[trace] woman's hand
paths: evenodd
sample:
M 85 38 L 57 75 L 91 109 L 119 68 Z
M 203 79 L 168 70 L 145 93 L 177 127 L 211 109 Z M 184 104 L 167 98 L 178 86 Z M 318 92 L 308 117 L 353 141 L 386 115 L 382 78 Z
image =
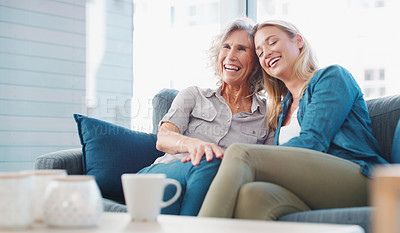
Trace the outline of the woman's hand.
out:
M 182 147 L 186 149 L 189 154 L 182 158 L 181 161 L 184 163 L 192 160 L 192 164 L 195 166 L 199 165 L 200 161 L 205 154 L 207 162 L 212 160 L 214 155 L 215 155 L 215 157 L 219 159 L 223 157 L 224 152 L 222 148 L 215 144 L 202 141 L 202 140 L 194 138 L 188 138 L 183 142 Z
M 179 133 L 179 130 L 177 126 L 169 122 L 164 122 L 161 126 L 157 135 L 157 139 L 156 148 L 161 151 L 171 154 L 182 153 L 189 153 L 189 155 L 183 157 L 181 161 L 184 162 L 192 161 L 192 164 L 195 166 L 199 164 L 201 159 L 205 155 L 207 161 L 212 161 L 214 154 L 216 158 L 222 158 L 224 153 L 223 149 L 215 144 L 206 142 L 199 139 L 185 136 Z

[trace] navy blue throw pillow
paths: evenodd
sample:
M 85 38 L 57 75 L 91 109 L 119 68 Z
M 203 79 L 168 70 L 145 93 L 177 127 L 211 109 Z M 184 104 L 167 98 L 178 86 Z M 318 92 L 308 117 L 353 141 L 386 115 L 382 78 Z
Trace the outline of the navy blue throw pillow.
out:
M 84 174 L 94 176 L 104 198 L 110 199 L 124 204 L 124 200 L 121 181 L 121 175 L 125 173 L 135 173 L 141 169 L 152 164 L 156 158 L 163 155 L 163 152 L 158 151 L 155 146 L 156 142 L 156 134 L 151 134 L 135 131 L 100 120 L 77 114 L 74 114 L 74 118 L 77 124 L 79 136 L 82 147 L 83 170 Z

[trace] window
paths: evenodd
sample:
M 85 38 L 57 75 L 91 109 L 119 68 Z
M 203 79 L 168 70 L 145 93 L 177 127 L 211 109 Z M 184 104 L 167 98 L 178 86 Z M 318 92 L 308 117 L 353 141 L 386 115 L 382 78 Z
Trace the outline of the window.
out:
M 368 81 L 373 80 L 373 70 L 369 69 L 368 69 L 366 70 L 365 71 L 365 80 Z
M 217 80 L 209 66 L 207 51 L 213 36 L 219 32 L 221 27 L 233 18 L 244 14 L 244 1 L 220 0 L 173 0 L 169 1 L 161 0 L 134 0 L 134 87 L 134 92 L 132 112 L 132 129 L 148 132 L 152 131 L 152 121 L 151 100 L 154 95 L 163 88 L 173 88 L 179 90 L 186 87 L 195 85 L 205 87 L 215 87 Z M 227 12 L 222 16 L 220 12 Z
M 379 69 L 379 80 L 384 80 L 385 78 L 385 70 L 383 69 Z
M 384 7 L 385 5 L 385 1 L 383 0 L 375 0 L 375 7 L 378 7 L 376 8 L 380 7 Z
M 256 9 L 256 19 L 258 23 L 268 19 L 281 19 L 290 21 L 298 27 L 312 45 L 321 67 L 333 64 L 340 64 L 351 72 L 365 93 L 367 98 L 385 95 L 399 94 L 400 78 L 400 72 L 397 67 L 400 63 L 400 59 L 397 55 L 400 51 L 398 43 L 400 39 L 400 33 L 394 30 L 391 22 L 400 21 L 400 2 L 395 0 L 303 0 L 256 0 L 250 1 L 252 9 Z
M 386 95 L 385 70 L 381 68 L 376 68 L 378 69 L 366 69 L 365 71 L 365 75 L 363 83 L 364 90 L 364 94 L 366 98 L 372 98 Z
M 396 45 L 400 39 L 400 34 L 386 26 L 391 22 L 400 20 L 399 14 L 400 6 L 396 0 L 274 0 L 169 0 L 134 0 L 135 7 L 134 22 L 134 103 L 132 110 L 132 128 L 143 131 L 151 131 L 151 99 L 155 93 L 164 88 L 171 88 L 180 89 L 193 85 L 211 87 L 217 82 L 208 66 L 206 51 L 212 38 L 225 23 L 238 16 L 248 15 L 258 22 L 268 19 L 283 19 L 293 22 L 302 32 L 310 42 L 315 51 L 321 67 L 333 64 L 339 64 L 347 68 L 353 75 L 365 93 L 372 93 L 366 97 L 395 94 L 399 91 L 395 87 L 400 85 L 396 65 L 400 63 L 400 58 L 391 55 L 400 53 L 400 47 Z M 151 87 L 143 88 L 148 80 L 152 80 Z M 378 70 L 369 67 L 380 67 Z

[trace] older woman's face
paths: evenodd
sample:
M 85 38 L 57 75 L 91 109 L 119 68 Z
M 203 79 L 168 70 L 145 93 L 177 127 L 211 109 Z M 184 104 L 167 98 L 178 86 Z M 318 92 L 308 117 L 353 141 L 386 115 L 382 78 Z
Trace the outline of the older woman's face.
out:
M 258 57 L 261 67 L 271 76 L 280 79 L 284 81 L 291 78 L 294 65 L 300 53 L 300 49 L 302 48 L 303 44 L 303 39 L 300 35 L 296 35 L 293 39 L 289 37 L 286 32 L 277 27 L 273 26 L 266 26 L 256 31 L 254 42 L 255 40 L 256 53 Z
M 223 81 L 230 85 L 241 85 L 246 82 L 247 79 L 253 70 L 256 64 L 256 60 L 255 53 L 253 46 L 249 40 L 249 33 L 243 30 L 237 30 L 232 32 L 222 44 L 219 53 L 218 59 L 219 67 L 219 71 Z

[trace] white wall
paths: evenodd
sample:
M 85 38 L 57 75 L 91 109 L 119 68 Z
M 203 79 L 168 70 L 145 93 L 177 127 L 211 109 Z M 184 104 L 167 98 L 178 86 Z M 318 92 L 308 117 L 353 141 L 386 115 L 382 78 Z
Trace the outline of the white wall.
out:
M 28 169 L 32 169 L 34 159 L 39 155 L 61 149 L 80 147 L 75 123 L 72 117 L 73 112 L 85 114 L 89 112 L 86 107 L 87 58 L 86 39 L 87 26 L 86 21 L 86 4 L 90 5 L 99 0 L 16 0 L 0 0 L 0 171 L 8 171 Z M 131 1 L 127 0 L 106 0 L 104 18 L 106 33 L 103 37 L 105 48 L 91 48 L 105 51 L 93 78 L 96 84 L 94 88 L 94 95 L 101 99 L 103 95 L 114 96 L 132 94 L 132 21 L 133 7 Z M 102 105 L 91 106 L 95 112 L 101 112 Z M 115 122 L 117 117 L 105 119 Z

